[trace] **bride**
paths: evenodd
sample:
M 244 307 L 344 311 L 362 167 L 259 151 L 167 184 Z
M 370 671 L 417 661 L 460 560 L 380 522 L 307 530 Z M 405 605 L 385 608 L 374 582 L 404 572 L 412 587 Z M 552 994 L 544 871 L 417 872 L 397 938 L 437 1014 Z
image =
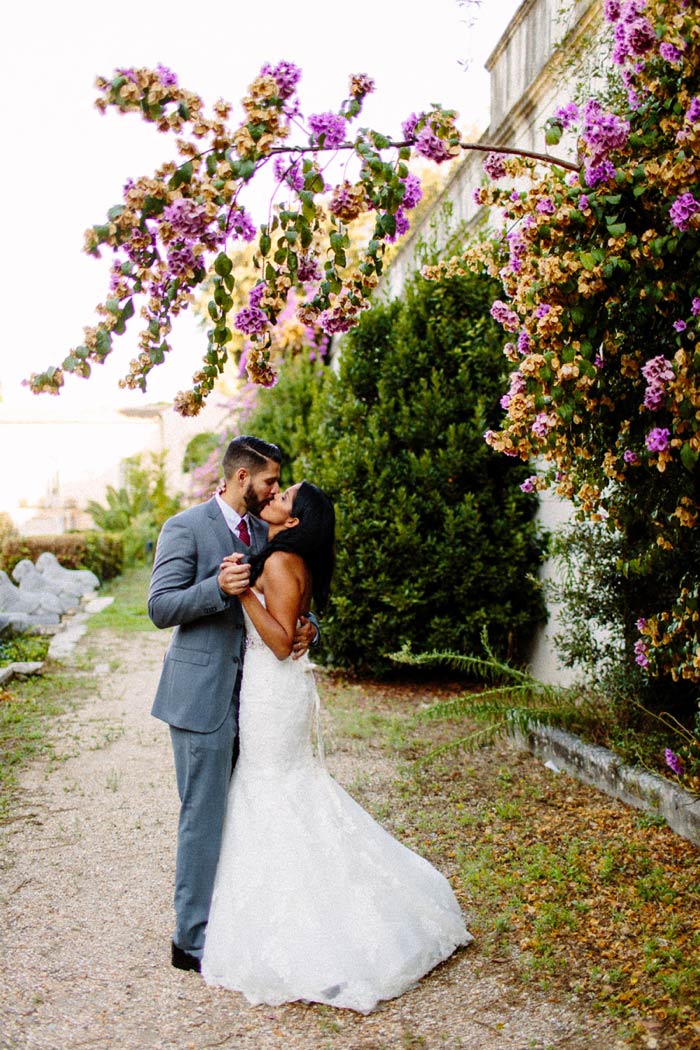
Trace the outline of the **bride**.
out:
M 251 1003 L 275 1005 L 300 999 L 369 1013 L 379 1001 L 400 995 L 470 938 L 448 881 L 425 860 L 403 846 L 369 816 L 327 773 L 321 756 L 313 751 L 313 729 L 318 717 L 318 696 L 309 660 L 291 658 L 294 630 L 300 613 L 307 613 L 312 597 L 318 611 L 327 603 L 333 563 L 334 513 L 330 500 L 316 487 L 304 481 L 275 496 L 260 515 L 269 525 L 269 543 L 251 562 L 251 588 L 241 597 L 248 638 L 240 698 L 240 754 L 233 774 L 202 963 L 206 982 L 242 992 Z

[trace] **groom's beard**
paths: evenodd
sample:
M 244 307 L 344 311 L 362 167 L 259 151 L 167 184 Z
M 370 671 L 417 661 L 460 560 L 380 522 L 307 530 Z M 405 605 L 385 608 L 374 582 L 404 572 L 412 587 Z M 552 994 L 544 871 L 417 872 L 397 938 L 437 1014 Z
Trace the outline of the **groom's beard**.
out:
M 243 499 L 248 512 L 259 518 L 262 508 L 270 501 L 260 499 L 254 489 L 252 482 L 249 482 L 247 487 L 243 494 Z

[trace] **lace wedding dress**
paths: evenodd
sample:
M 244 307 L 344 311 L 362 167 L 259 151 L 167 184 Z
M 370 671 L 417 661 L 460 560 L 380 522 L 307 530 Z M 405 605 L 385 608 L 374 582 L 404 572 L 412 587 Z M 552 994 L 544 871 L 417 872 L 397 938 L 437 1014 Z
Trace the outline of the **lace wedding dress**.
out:
M 369 1013 L 380 1000 L 397 997 L 470 938 L 449 882 L 424 859 L 404 847 L 368 815 L 329 775 L 312 745 L 318 716 L 318 696 L 309 659 L 279 661 L 264 643 L 246 615 L 247 645 L 240 701 L 240 752 L 232 781 L 201 970 L 206 982 L 242 992 L 252 1004 L 307 1000 Z

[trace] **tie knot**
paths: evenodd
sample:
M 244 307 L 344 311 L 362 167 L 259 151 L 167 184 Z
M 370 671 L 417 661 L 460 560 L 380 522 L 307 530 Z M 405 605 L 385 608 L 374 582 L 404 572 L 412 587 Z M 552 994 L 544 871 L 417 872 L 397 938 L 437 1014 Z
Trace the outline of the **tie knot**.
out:
M 249 546 L 251 541 L 249 530 L 245 518 L 241 518 L 237 526 L 237 530 L 241 540 L 247 546 Z

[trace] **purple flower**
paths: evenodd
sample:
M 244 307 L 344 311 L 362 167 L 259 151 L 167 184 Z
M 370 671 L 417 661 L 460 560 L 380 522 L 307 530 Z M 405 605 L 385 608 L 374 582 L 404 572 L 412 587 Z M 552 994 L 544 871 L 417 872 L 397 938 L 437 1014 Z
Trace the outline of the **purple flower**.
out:
M 630 465 L 637 465 L 640 461 L 639 455 L 635 452 L 629 449 L 626 449 L 623 455 L 624 462 Z
M 647 622 L 646 618 L 640 617 L 636 622 L 636 626 L 639 631 L 643 631 L 646 626 Z
M 295 192 L 299 192 L 304 189 L 304 177 L 302 173 L 301 166 L 298 161 L 290 164 L 288 159 L 279 156 L 275 158 L 273 167 L 274 175 L 278 182 L 284 182 L 290 186 Z
M 553 424 L 553 419 L 545 412 L 540 412 L 535 418 L 531 427 L 531 431 L 539 438 L 545 438 Z
M 491 316 L 508 331 L 516 331 L 520 323 L 517 313 L 508 307 L 504 302 L 497 300 L 492 305 L 490 309 Z
M 646 437 L 646 447 L 651 452 L 659 452 L 667 450 L 669 446 L 670 432 L 669 428 L 653 428 Z
M 169 223 L 176 235 L 186 240 L 195 241 L 202 238 L 209 224 L 209 220 L 204 206 L 197 204 L 189 198 L 179 198 L 165 208 L 163 212 L 163 219 Z
M 410 210 L 416 207 L 423 195 L 420 180 L 415 174 L 409 174 L 403 181 L 405 189 L 402 204 L 403 208 Z
M 521 490 L 526 493 L 531 493 L 536 491 L 536 476 L 529 476 L 520 486 Z
M 156 68 L 157 75 L 160 82 L 163 87 L 176 87 L 178 83 L 177 75 L 168 68 L 161 64 L 158 64 Z
M 234 320 L 234 325 L 236 329 L 248 335 L 259 334 L 268 326 L 269 320 L 266 314 L 257 306 L 248 306 L 240 310 L 237 314 Z
M 544 215 L 553 215 L 556 209 L 553 201 L 548 197 L 538 199 L 536 206 L 537 212 Z
M 592 164 L 586 167 L 585 175 L 588 186 L 593 187 L 601 183 L 609 181 L 615 178 L 617 173 L 613 164 L 610 161 L 606 160 L 598 164 Z
M 527 354 L 529 352 L 531 344 L 529 334 L 524 329 L 518 334 L 517 346 L 519 353 L 523 355 Z
M 591 164 L 603 160 L 609 151 L 620 149 L 626 144 L 630 130 L 630 126 L 628 122 L 619 118 L 615 113 L 605 112 L 599 102 L 595 99 L 590 99 L 583 108 L 583 125 L 581 131 L 581 136 L 593 153 Z
M 626 32 L 626 39 L 629 50 L 633 56 L 641 56 L 645 54 L 653 47 L 656 42 L 656 37 L 654 29 L 650 22 L 645 18 L 638 18 L 628 24 Z
M 404 121 L 403 121 L 401 126 L 403 135 L 405 139 L 411 139 L 414 137 L 416 130 L 416 126 L 423 117 L 423 114 L 418 115 L 413 113 Z
M 604 15 L 607 21 L 613 23 L 619 20 L 621 13 L 621 4 L 620 0 L 605 0 L 604 11 Z
M 322 330 L 329 335 L 347 332 L 356 324 L 357 318 L 353 315 L 345 314 L 341 311 L 332 308 L 323 312 L 318 319 L 318 323 Z
M 542 318 L 546 316 L 551 310 L 551 305 L 544 303 L 538 305 L 535 311 L 535 316 L 538 318 Z
M 300 255 L 298 261 L 297 275 L 299 280 L 302 284 L 321 279 L 322 273 L 315 256 L 311 255 Z
M 452 158 L 452 154 L 449 145 L 445 140 L 441 139 L 427 126 L 421 129 L 416 138 L 415 148 L 419 154 L 437 163 L 441 163 Z
M 678 229 L 682 231 L 687 229 L 693 216 L 700 210 L 700 201 L 696 200 L 692 193 L 687 192 L 676 198 L 669 211 L 669 216 L 672 222 Z
M 315 140 L 321 145 L 334 150 L 346 140 L 346 121 L 342 116 L 331 112 L 309 115 L 308 122 Z
M 488 154 L 483 164 L 483 168 L 486 174 L 493 180 L 498 180 L 504 177 L 507 173 L 505 161 L 502 155 L 494 152 Z
M 265 293 L 266 287 L 265 282 L 261 281 L 252 288 L 248 296 L 248 304 L 252 307 L 259 307 L 260 301 Z
M 589 208 L 589 199 L 587 195 L 581 193 L 578 203 L 578 209 L 583 212 Z
M 671 381 L 675 375 L 671 361 L 670 361 L 661 354 L 648 360 L 641 370 L 644 377 L 648 382 L 658 382 L 665 383 Z
M 700 97 L 695 96 L 691 101 L 685 115 L 685 122 L 691 124 L 700 123 Z
M 634 644 L 635 661 L 639 666 L 645 668 L 649 666 L 649 660 L 647 654 L 647 644 L 641 639 Z
M 694 317 L 700 314 L 700 297 L 693 297 L 691 305 L 691 312 Z
M 554 115 L 555 119 L 559 121 L 563 128 L 567 129 L 579 119 L 579 108 L 575 103 L 571 102 L 565 106 L 558 109 Z
M 631 87 L 627 89 L 628 104 L 629 108 L 633 111 L 639 110 L 640 105 L 640 98 L 636 90 Z
M 301 77 L 302 72 L 300 68 L 290 62 L 282 61 L 273 67 L 268 64 L 264 65 L 261 70 L 261 75 L 271 75 L 276 81 L 278 86 L 279 94 L 282 99 L 287 99 L 293 94 Z
M 402 208 L 398 208 L 394 216 L 396 224 L 394 235 L 387 235 L 387 241 L 394 242 L 401 236 L 407 232 L 410 228 L 410 222 Z
M 672 324 L 675 330 L 680 333 L 686 330 L 687 326 L 687 322 L 682 319 L 678 319 Z
M 664 756 L 666 764 L 676 776 L 681 776 L 683 772 L 683 764 L 681 758 L 669 748 L 666 748 L 664 752 Z
M 201 256 L 195 256 L 190 244 L 174 247 L 169 248 L 167 259 L 169 269 L 174 276 L 184 276 L 189 272 L 203 266 L 203 260 Z
M 243 208 L 239 207 L 233 210 L 230 215 L 228 221 L 228 230 L 247 242 L 251 242 L 256 237 L 256 227 L 248 213 Z
M 683 56 L 682 52 L 678 50 L 675 46 L 667 42 L 662 42 L 659 48 L 660 56 L 666 61 L 672 64 L 678 63 L 682 60 Z

